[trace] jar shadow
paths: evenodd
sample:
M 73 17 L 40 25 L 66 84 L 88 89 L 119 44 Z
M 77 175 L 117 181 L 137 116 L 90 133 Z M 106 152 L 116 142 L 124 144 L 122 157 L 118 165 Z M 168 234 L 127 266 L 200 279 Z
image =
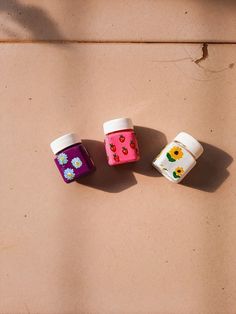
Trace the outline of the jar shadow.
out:
M 104 143 L 100 141 L 86 139 L 82 141 L 94 161 L 97 170 L 92 174 L 88 176 L 80 178 L 77 183 L 111 193 L 118 193 L 129 188 L 137 183 L 134 173 L 137 173 L 153 177 L 158 177 L 162 175 L 152 167 L 152 161 L 157 155 L 163 147 L 167 144 L 165 135 L 157 130 L 139 126 L 135 126 L 135 131 L 136 133 L 140 151 L 140 159 L 138 162 L 125 164 L 116 166 L 108 166 L 104 145 Z
M 99 141 L 93 140 L 84 139 L 82 142 L 88 151 L 92 158 L 94 162 L 96 167 L 96 171 L 91 175 L 80 178 L 77 183 L 91 187 L 97 189 L 111 193 L 117 193 L 129 188 L 137 183 L 132 171 L 132 164 L 127 164 L 121 165 L 117 167 L 112 167 L 108 165 L 106 156 L 105 152 L 104 143 Z
M 203 155 L 198 160 L 196 165 L 186 177 L 181 184 L 192 188 L 197 189 L 208 192 L 213 192 L 217 190 L 223 183 L 228 177 L 230 175 L 227 169 L 233 160 L 232 156 L 217 147 L 214 146 L 207 143 L 201 142 L 202 146 L 203 144 L 204 151 Z
M 158 171 L 153 168 L 152 163 L 154 159 L 167 144 L 167 140 L 165 135 L 161 132 L 154 129 L 140 126 L 135 126 L 135 131 L 137 138 L 139 146 L 140 154 L 140 160 L 134 164 L 133 169 L 134 172 L 142 174 L 147 176 L 156 177 L 162 176 Z

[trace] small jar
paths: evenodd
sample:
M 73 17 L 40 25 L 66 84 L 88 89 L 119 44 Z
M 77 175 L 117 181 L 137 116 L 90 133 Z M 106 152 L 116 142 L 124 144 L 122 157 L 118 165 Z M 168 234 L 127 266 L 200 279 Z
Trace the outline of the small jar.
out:
M 87 175 L 91 173 L 95 170 L 95 165 L 88 152 L 76 134 L 71 133 L 62 136 L 53 141 L 50 145 L 53 152 L 55 156 L 54 160 L 65 182 L 69 183 L 79 179 L 81 177 Z
M 152 164 L 156 169 L 168 179 L 173 182 L 179 183 L 195 165 L 197 160 L 203 152 L 203 148 L 201 144 L 197 140 L 187 133 L 181 132 L 175 137 L 173 141 L 166 146 L 154 160 Z
M 128 118 L 120 118 L 104 122 L 103 126 L 105 137 L 104 143 L 108 161 L 108 164 L 112 166 L 127 163 L 138 161 L 140 157 L 139 154 L 139 150 L 137 141 L 132 121 Z

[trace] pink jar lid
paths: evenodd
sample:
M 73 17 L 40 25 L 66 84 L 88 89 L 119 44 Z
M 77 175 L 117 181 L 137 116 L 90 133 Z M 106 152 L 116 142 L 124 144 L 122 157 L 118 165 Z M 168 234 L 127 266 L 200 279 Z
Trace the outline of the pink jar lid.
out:
M 103 124 L 103 126 L 104 134 L 106 135 L 113 132 L 119 131 L 120 130 L 131 129 L 135 128 L 133 126 L 132 120 L 129 118 L 117 118 L 119 119 L 115 119 L 107 121 Z

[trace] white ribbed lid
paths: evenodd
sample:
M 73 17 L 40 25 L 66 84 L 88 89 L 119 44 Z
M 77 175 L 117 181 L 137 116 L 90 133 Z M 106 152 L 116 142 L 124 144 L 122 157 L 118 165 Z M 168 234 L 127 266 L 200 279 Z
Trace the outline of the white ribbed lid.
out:
M 193 137 L 187 133 L 185 132 L 180 132 L 174 139 L 174 141 L 177 141 L 181 143 L 194 155 L 196 159 L 200 157 L 200 156 L 203 152 L 203 148 L 201 144 Z
M 108 134 L 116 131 L 128 129 L 133 129 L 133 124 L 131 119 L 129 118 L 117 118 L 119 119 L 115 119 L 107 121 L 103 124 L 103 126 L 104 134 Z
M 68 147 L 77 143 L 81 143 L 81 139 L 75 134 L 74 133 L 71 133 L 64 135 L 54 140 L 50 145 L 51 148 L 54 154 L 56 154 L 60 151 Z

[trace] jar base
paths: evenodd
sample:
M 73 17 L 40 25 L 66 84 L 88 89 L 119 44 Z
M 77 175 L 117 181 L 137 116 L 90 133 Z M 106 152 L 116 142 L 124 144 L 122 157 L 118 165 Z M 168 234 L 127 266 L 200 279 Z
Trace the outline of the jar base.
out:
M 181 179 L 177 180 L 175 180 L 169 175 L 168 171 L 162 168 L 154 163 L 156 161 L 154 160 L 152 164 L 153 167 L 166 178 L 173 183 L 177 184 L 178 183 L 182 180 Z
M 86 177 L 90 175 L 91 174 L 96 171 L 96 167 L 93 168 L 89 170 L 91 171 L 89 171 L 82 173 L 78 176 L 77 176 L 72 180 L 66 180 L 63 175 L 63 179 L 66 184 L 68 184 L 73 182 L 77 182 L 78 181 L 79 183 L 80 179 L 83 179 L 81 178 Z
M 108 164 L 110 166 L 116 166 L 132 163 L 134 163 L 140 160 L 139 156 L 138 158 L 130 160 L 122 161 L 118 162 L 114 162 L 114 163 L 109 161 Z
M 90 175 L 91 174 L 92 174 L 96 171 L 96 167 L 94 165 L 94 167 L 90 169 L 90 171 L 83 173 L 79 176 L 77 178 L 76 177 L 74 181 L 78 181 L 79 183 L 80 179 L 81 179 Z

